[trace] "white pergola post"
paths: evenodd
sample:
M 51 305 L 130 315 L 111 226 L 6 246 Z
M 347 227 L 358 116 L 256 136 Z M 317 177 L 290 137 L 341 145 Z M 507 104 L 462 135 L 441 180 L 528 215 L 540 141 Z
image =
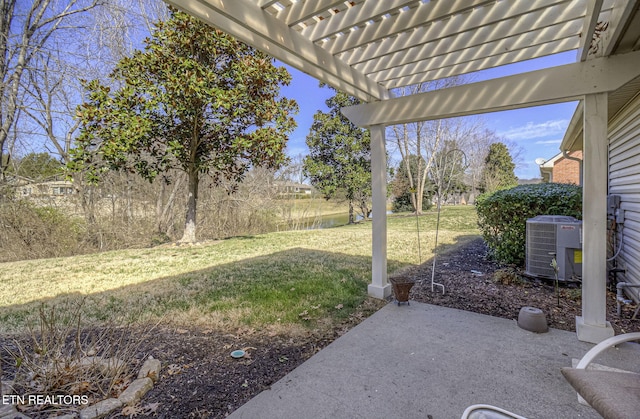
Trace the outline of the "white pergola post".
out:
M 606 208 L 608 165 L 607 93 L 587 94 L 584 99 L 583 133 L 584 167 L 583 202 L 583 239 L 582 292 L 582 316 L 575 317 L 578 340 L 594 343 L 598 343 L 609 337 L 614 335 L 614 330 L 606 319 Z
M 368 287 L 368 294 L 374 298 L 384 299 L 391 294 L 391 290 L 390 285 L 387 280 L 387 232 L 386 199 L 387 186 L 386 177 L 386 165 L 385 128 L 383 125 L 375 125 L 370 127 L 371 143 L 372 198 L 372 282 Z

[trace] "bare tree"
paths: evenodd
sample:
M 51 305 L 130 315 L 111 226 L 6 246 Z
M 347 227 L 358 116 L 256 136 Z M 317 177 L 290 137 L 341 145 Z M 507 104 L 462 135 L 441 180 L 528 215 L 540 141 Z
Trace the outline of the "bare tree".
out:
M 277 198 L 278 193 L 274 185 L 274 170 L 262 167 L 253 167 L 240 183 L 226 178 L 221 183 L 210 177 L 204 177 L 199 194 L 200 204 L 205 209 L 201 214 L 198 227 L 204 237 L 217 238 L 227 237 L 239 234 L 252 234 L 273 231 L 276 227 L 276 214 L 280 212 L 282 203 Z
M 417 215 L 423 212 L 423 197 L 428 178 L 428 172 L 433 162 L 433 158 L 438 147 L 442 139 L 442 121 L 437 121 L 418 122 L 410 124 L 396 125 L 391 128 L 392 135 L 391 136 L 401 156 L 403 161 L 409 162 L 412 156 L 417 156 L 416 165 L 405 164 L 406 173 L 409 184 L 411 202 Z M 414 170 L 412 170 L 412 166 L 415 166 Z
M 452 139 L 460 124 L 459 119 L 454 119 L 427 121 L 423 121 L 399 125 L 391 127 L 389 135 L 404 161 L 409 161 L 412 156 L 417 156 L 417 165 L 404 164 L 409 184 L 411 201 L 416 214 L 421 214 L 423 210 L 423 198 L 425 189 L 428 182 L 428 175 L 433 165 L 435 156 L 445 140 Z M 421 93 L 426 91 L 440 89 L 462 84 L 464 80 L 457 77 L 439 80 L 428 83 L 424 83 L 401 89 L 395 92 L 399 96 Z
M 181 195 L 180 192 L 184 192 L 186 179 L 184 175 L 180 173 L 176 173 L 173 177 L 174 180 L 172 184 L 162 181 L 155 181 L 160 189 L 156 196 L 156 234 L 168 238 L 172 232 L 173 222 L 175 215 L 176 202 Z
M 112 69 L 119 60 L 131 54 L 133 50 L 143 48 L 143 39 L 151 33 L 156 22 L 168 20 L 169 16 L 169 10 L 166 4 L 161 0 L 109 0 L 108 7 L 103 7 L 96 10 L 91 31 L 92 36 L 87 45 L 94 53 L 98 53 L 97 57 L 107 68 Z M 107 74 L 111 70 L 107 70 L 103 75 Z
M 24 101 L 25 92 L 23 86 L 25 73 L 46 48 L 58 32 L 65 31 L 70 28 L 65 24 L 73 17 L 86 12 L 103 3 L 105 0 L 69 0 L 65 2 L 46 0 L 19 1 L 14 0 L 0 0 L 0 75 L 2 79 L 0 86 L 0 96 L 2 100 L 2 106 L 0 110 L 0 180 L 4 179 L 4 173 L 8 163 L 11 159 L 9 152 L 11 145 L 9 144 L 20 108 Z
M 490 144 L 494 142 L 499 141 L 499 137 L 492 131 L 487 129 L 480 123 L 478 129 L 474 131 L 460 143 L 460 146 L 465 152 L 468 167 L 466 171 L 465 182 L 469 187 L 469 191 L 468 202 L 472 203 L 479 192 L 479 187 L 482 179 L 481 177 L 484 166 L 484 162 L 488 152 Z
M 69 2 L 64 10 L 56 1 L 33 1 L 30 13 L 42 13 L 39 19 L 25 12 L 20 2 L 15 3 L 12 13 L 7 14 L 14 22 L 33 21 L 32 26 L 23 31 L 31 30 L 40 21 L 42 34 L 34 33 L 31 37 L 32 41 L 20 46 L 17 41 L 7 43 L 5 52 L 10 55 L 12 50 L 26 49 L 29 60 L 21 69 L 14 63 L 15 70 L 13 74 L 21 73 L 16 99 L 13 126 L 9 127 L 12 134 L 5 142 L 3 150 L 10 152 L 16 147 L 15 140 L 21 137 L 29 141 L 21 146 L 32 151 L 45 149 L 64 163 L 69 163 L 69 154 L 78 131 L 79 123 L 76 117 L 76 107 L 83 102 L 84 90 L 82 79 L 106 79 L 115 62 L 133 51 L 149 33 L 152 23 L 165 16 L 169 10 L 161 0 L 78 0 Z M 82 173 L 74 173 L 74 186 L 86 219 L 91 226 L 95 223 L 95 200 L 99 198 L 95 187 L 86 182 Z M 8 28 L 16 33 L 10 35 L 22 40 L 15 29 Z M 2 104 L 12 102 L 4 95 Z M 56 21 L 49 19 L 56 14 L 61 17 Z M 11 159 L 5 158 L 4 162 L 8 164 Z M 52 21 L 47 26 L 45 20 Z M 157 220 L 165 219 L 160 215 Z
M 73 119 L 75 103 L 69 96 L 73 94 L 68 87 L 69 76 L 67 68 L 60 63 L 56 53 L 49 52 L 33 60 L 35 65 L 27 70 L 28 82 L 25 89 L 25 97 L 29 102 L 24 104 L 22 110 L 38 128 L 38 132 L 46 138 L 45 148 L 52 154 L 58 155 L 61 161 L 65 164 L 68 160 L 74 134 L 80 124 Z
M 430 180 L 433 184 L 437 207 L 439 210 L 443 202 L 446 202 L 452 194 L 458 194 L 466 190 L 468 187 L 465 183 L 464 175 L 468 165 L 466 155 L 461 145 L 466 141 L 473 129 L 473 126 L 468 124 L 469 120 L 463 119 L 455 119 L 447 131 L 447 137 L 442 143 L 433 158 L 429 173 Z
M 283 165 L 281 169 L 276 172 L 276 179 L 278 180 L 295 183 L 303 184 L 307 179 L 304 173 L 304 160 L 305 156 L 301 154 L 297 155 L 289 158 L 288 162 L 284 165 Z
M 513 160 L 517 167 L 522 167 L 524 163 L 522 158 L 523 150 L 519 144 L 499 136 L 495 131 L 486 128 L 485 124 L 482 119 L 475 119 L 471 123 L 475 128 L 459 143 L 460 148 L 464 150 L 468 165 L 465 175 L 465 183 L 469 186 L 468 197 L 468 202 L 473 203 L 476 197 L 480 192 L 480 185 L 483 181 L 482 176 L 486 158 L 491 144 L 498 142 L 504 143 L 508 148 Z

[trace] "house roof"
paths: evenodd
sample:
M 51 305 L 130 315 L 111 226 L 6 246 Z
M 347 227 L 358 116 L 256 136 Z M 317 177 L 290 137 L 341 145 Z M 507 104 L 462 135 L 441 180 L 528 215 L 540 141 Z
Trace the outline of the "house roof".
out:
M 352 110 L 347 115 L 361 125 L 387 124 L 487 112 L 580 99 L 583 95 L 603 91 L 616 91 L 637 76 L 640 54 L 630 52 L 640 50 L 640 33 L 639 0 L 455 0 L 296 0 L 167 0 L 172 4 L 330 85 L 371 103 L 371 107 Z M 433 92 L 422 93 L 416 102 L 399 98 L 391 101 L 394 89 L 471 73 L 559 53 L 575 50 L 577 64 L 523 74 L 446 90 L 447 97 Z M 627 57 L 614 62 L 597 59 L 616 55 Z M 422 106 L 436 101 L 436 105 L 426 109 Z M 612 70 L 621 75 L 611 78 Z
M 640 76 L 625 84 L 620 88 L 612 92 L 608 96 L 608 104 L 607 109 L 609 121 L 613 120 L 622 110 L 627 103 L 635 96 L 640 95 Z M 583 150 L 582 131 L 582 125 L 584 108 L 581 102 L 577 107 L 574 113 L 561 143 L 560 149 L 565 150 L 570 152 L 579 150 Z M 635 23 L 640 27 L 640 22 Z
M 548 168 L 552 169 L 557 161 L 563 158 L 564 158 L 563 154 L 562 152 L 557 154 L 543 163 L 538 166 L 541 168 Z

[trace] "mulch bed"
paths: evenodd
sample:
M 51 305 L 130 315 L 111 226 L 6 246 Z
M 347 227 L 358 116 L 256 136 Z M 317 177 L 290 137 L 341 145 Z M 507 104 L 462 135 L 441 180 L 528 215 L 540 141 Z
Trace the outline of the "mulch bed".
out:
M 581 315 L 581 292 L 578 284 L 561 284 L 557 291 L 553 281 L 526 278 L 518 269 L 498 265 L 487 257 L 488 250 L 482 239 L 477 239 L 437 258 L 434 281 L 444 285 L 445 291 L 443 296 L 441 287 L 434 287 L 434 293 L 431 289 L 432 263 L 424 263 L 415 274 L 419 282 L 412 289 L 411 298 L 417 301 L 511 319 L 517 319 L 521 308 L 527 306 L 539 308 L 546 314 L 549 327 L 564 330 L 575 331 L 575 317 Z M 635 306 L 623 306 L 621 316 L 617 316 L 615 287 L 607 292 L 607 318 L 617 334 L 635 331 L 640 331 L 640 321 L 631 320 Z

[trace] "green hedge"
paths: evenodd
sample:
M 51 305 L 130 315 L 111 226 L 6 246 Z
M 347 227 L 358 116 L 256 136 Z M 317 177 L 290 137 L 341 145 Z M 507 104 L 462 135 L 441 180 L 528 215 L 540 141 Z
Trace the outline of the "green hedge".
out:
M 478 223 L 484 239 L 496 260 L 503 263 L 524 266 L 525 258 L 526 234 L 526 220 L 539 215 L 560 215 L 571 216 L 582 219 L 582 188 L 575 185 L 552 183 L 545 183 L 532 185 L 523 185 L 485 195 L 481 195 L 476 202 L 478 217 Z

